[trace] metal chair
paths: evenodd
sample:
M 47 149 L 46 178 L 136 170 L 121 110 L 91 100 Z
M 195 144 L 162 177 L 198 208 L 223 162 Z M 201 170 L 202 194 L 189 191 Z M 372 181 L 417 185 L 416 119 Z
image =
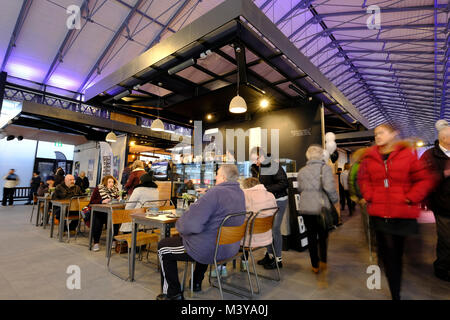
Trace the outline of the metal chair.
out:
M 253 247 L 252 244 L 253 236 L 257 234 L 261 234 L 266 232 L 272 229 L 276 214 L 280 211 L 278 207 L 269 208 L 263 209 L 254 214 L 249 220 L 249 239 L 248 246 L 246 242 L 244 242 L 242 247 L 243 251 L 248 250 L 252 263 L 253 270 L 252 274 L 255 275 L 258 291 L 255 293 L 260 294 L 260 284 L 258 276 L 271 280 L 280 281 L 281 277 L 278 263 L 276 260 L 277 272 L 278 278 L 272 278 L 262 275 L 258 275 L 256 268 L 253 252 L 266 247 L 265 246 Z M 261 218 L 257 217 L 262 213 L 267 211 L 276 211 L 273 215 Z M 275 252 L 274 246 L 272 240 L 271 244 L 273 252 Z
M 30 221 L 28 222 L 32 223 L 32 220 L 35 208 L 35 205 L 38 204 L 38 209 L 37 209 L 39 213 L 40 207 L 40 202 L 38 201 L 36 193 L 33 193 L 33 203 L 30 219 Z
M 218 287 L 211 279 L 212 264 L 210 264 L 209 281 L 210 285 L 219 289 L 221 298 L 223 301 L 223 290 L 241 297 L 252 298 L 254 293 L 249 271 L 247 267 L 247 272 L 251 296 L 250 296 L 233 291 L 223 287 L 221 276 L 221 273 L 217 267 L 229 261 L 235 260 L 241 254 L 239 251 L 233 256 L 227 259 L 217 261 L 218 250 L 220 246 L 240 242 L 242 239 L 244 244 L 247 231 L 248 219 L 245 219 L 247 212 L 241 212 L 243 213 L 230 214 L 225 217 L 220 225 L 217 236 L 214 257 L 214 264 L 217 276 L 217 281 Z M 240 217 L 241 215 L 245 218 L 244 222 L 238 226 L 226 226 L 227 221 L 232 218 Z M 248 289 L 229 283 L 223 283 L 231 287 L 248 292 Z M 244 261 L 247 261 L 246 255 L 244 253 Z M 251 218 L 252 213 L 250 213 Z
M 131 267 L 130 254 L 131 248 L 132 234 L 126 234 L 114 236 L 113 232 L 113 226 L 116 224 L 120 224 L 130 222 L 132 221 L 131 214 L 140 213 L 145 213 L 145 208 L 135 208 L 137 209 L 121 210 L 115 210 L 111 220 L 111 231 L 110 242 L 108 248 L 109 248 L 107 264 L 108 270 L 110 273 L 125 281 L 127 281 L 129 277 Z M 128 264 L 128 276 L 125 278 L 116 273 L 112 271 L 110 266 L 112 241 L 114 240 L 123 243 L 127 242 Z M 143 245 L 150 245 L 153 241 L 153 243 L 159 241 L 158 235 L 152 233 L 138 232 L 136 239 L 136 247 L 139 247 Z
M 68 209 L 67 216 L 62 217 L 61 214 L 66 214 L 61 212 L 60 217 L 60 224 L 65 222 L 67 227 L 67 231 L 68 241 L 66 242 L 70 242 L 70 232 L 69 225 L 72 220 L 78 220 L 77 228 L 75 230 L 75 240 L 77 237 L 78 229 L 80 224 L 81 218 L 82 218 L 81 213 L 82 208 L 86 205 L 89 204 L 89 198 L 86 198 L 86 196 L 77 196 L 71 198 L 69 204 Z M 78 212 L 78 216 L 72 216 L 71 217 L 70 212 Z M 62 223 L 62 219 L 63 217 L 64 221 Z

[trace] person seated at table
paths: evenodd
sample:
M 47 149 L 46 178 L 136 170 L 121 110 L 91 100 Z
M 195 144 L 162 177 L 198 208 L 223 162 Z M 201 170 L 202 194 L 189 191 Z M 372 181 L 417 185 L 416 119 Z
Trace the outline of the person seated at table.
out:
M 246 207 L 246 212 L 252 212 L 255 214 L 261 210 L 271 208 L 277 208 L 277 203 L 275 197 L 271 192 L 268 192 L 264 185 L 260 183 L 258 179 L 253 177 L 244 180 L 242 185 L 245 197 Z M 256 234 L 252 236 L 251 244 L 252 248 L 263 247 L 272 244 L 272 230 L 260 234 Z M 272 216 L 277 211 L 276 210 L 267 210 L 258 214 L 257 218 L 262 218 Z M 244 261 L 241 261 L 241 269 L 245 269 Z M 246 239 L 246 246 L 250 245 L 250 239 Z M 248 261 L 248 254 L 247 259 Z
M 82 170 L 80 174 L 76 179 L 76 180 L 75 184 L 79 186 L 81 189 L 84 194 L 87 191 L 85 190 L 89 188 L 89 180 L 86 176 L 85 172 L 83 171 Z
M 47 183 L 41 181 L 36 193 L 36 194 L 38 197 L 42 197 L 47 193 L 49 192 L 49 187 Z
M 95 187 L 91 196 L 89 206 L 93 204 L 108 204 L 115 199 L 119 198 L 118 182 L 112 175 L 108 175 L 103 177 L 102 181 L 99 185 Z M 95 212 L 94 219 L 92 227 L 93 241 L 94 241 L 93 251 L 100 251 L 99 243 L 102 232 L 103 227 L 107 222 L 108 214 L 103 212 Z M 114 225 L 114 235 L 117 235 L 119 230 L 119 224 Z M 112 249 L 114 249 L 116 244 L 114 240 L 112 244 Z
M 64 181 L 60 184 L 56 186 L 55 191 L 52 196 L 52 200 L 68 200 L 73 197 L 82 196 L 82 192 L 79 186 L 75 186 L 75 179 L 73 175 L 69 174 L 65 176 Z M 69 229 L 70 231 L 74 231 L 78 225 L 78 220 L 73 220 L 70 222 Z M 60 208 L 55 206 L 53 213 L 56 219 L 60 219 Z M 69 215 L 78 215 L 78 210 L 73 212 L 69 212 Z M 66 225 L 64 225 L 65 231 L 66 229 Z
M 197 201 L 193 203 L 190 207 L 176 223 L 176 228 L 179 232 L 180 236 L 164 238 L 158 243 L 158 252 L 161 264 L 161 281 L 163 285 L 163 292 L 157 296 L 157 300 L 184 300 L 178 278 L 177 261 L 196 261 L 196 265 L 193 278 L 194 286 L 194 291 L 201 291 L 201 286 L 208 264 L 213 263 L 218 230 L 223 219 L 229 214 L 245 212 L 245 198 L 238 182 L 239 174 L 237 166 L 229 164 L 224 164 L 218 169 L 216 177 L 216 186 L 210 189 Z M 240 246 L 237 242 L 233 244 L 222 246 L 218 253 L 218 260 L 230 258 L 238 252 Z M 241 225 L 245 219 L 245 215 L 228 219 L 227 226 L 234 226 Z
M 127 202 L 125 209 L 130 209 L 139 208 L 147 201 L 153 201 L 159 199 L 159 191 L 157 190 L 158 186 L 153 180 L 153 173 L 151 172 L 145 174 L 140 177 L 140 183 L 134 188 L 133 192 Z M 120 232 L 128 233 L 132 231 L 132 223 L 123 223 L 120 228 Z M 148 202 L 146 205 L 147 206 L 151 205 Z
M 178 188 L 177 193 L 177 194 L 181 196 L 184 193 L 188 193 L 189 190 L 194 190 L 195 192 L 195 188 L 192 180 L 186 180 L 188 179 L 184 180 L 184 184 L 183 184 Z
M 261 210 L 271 208 L 277 207 L 277 203 L 273 194 L 267 191 L 264 185 L 260 183 L 258 179 L 254 177 L 250 177 L 245 179 L 242 183 L 242 187 L 244 192 L 246 208 L 246 212 L 252 212 L 255 214 Z M 266 231 L 268 232 L 253 235 L 251 243 L 252 248 L 260 247 L 264 247 L 272 243 L 272 230 Z M 276 210 L 266 210 L 257 215 L 258 218 L 262 218 L 272 216 Z M 218 266 L 222 277 L 227 277 L 226 263 L 222 265 Z M 248 263 L 246 264 L 243 256 L 241 256 L 241 270 L 245 271 L 248 266 Z M 249 246 L 251 240 L 247 237 L 245 245 Z M 214 269 L 211 274 L 212 277 L 216 277 L 217 272 Z M 245 218 L 249 219 L 249 213 Z M 243 245 L 243 241 L 241 241 L 241 245 Z M 248 261 L 248 253 L 246 253 Z
M 128 194 L 130 197 L 135 187 L 140 184 L 140 177 L 145 174 L 146 174 L 146 172 L 144 168 L 144 163 L 140 160 L 136 160 L 133 164 L 131 170 L 132 168 L 132 171 L 124 187 Z

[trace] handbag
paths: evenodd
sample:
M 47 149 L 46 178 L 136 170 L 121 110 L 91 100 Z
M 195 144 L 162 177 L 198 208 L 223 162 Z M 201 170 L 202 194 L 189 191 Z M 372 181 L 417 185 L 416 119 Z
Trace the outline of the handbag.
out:
M 326 200 L 322 195 L 322 206 L 318 216 L 319 224 L 324 230 L 328 231 L 332 231 L 336 229 L 339 223 L 339 216 L 337 211 L 335 207 L 329 197 L 323 186 L 323 175 L 322 173 L 324 165 L 321 168 L 320 177 L 320 181 L 321 189 L 326 196 Z M 325 205 L 327 201 L 330 206 L 329 208 Z

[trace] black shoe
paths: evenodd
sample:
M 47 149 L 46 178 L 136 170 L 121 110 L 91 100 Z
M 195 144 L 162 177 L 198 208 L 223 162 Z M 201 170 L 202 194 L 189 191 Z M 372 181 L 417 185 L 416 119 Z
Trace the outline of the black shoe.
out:
M 193 292 L 198 292 L 202 291 L 201 284 L 202 283 L 194 283 L 193 288 Z
M 178 294 L 170 297 L 165 294 L 161 294 L 156 297 L 156 300 L 184 300 L 182 293 L 180 293 Z
M 271 262 L 272 259 L 270 258 L 268 253 L 266 251 L 266 253 L 263 259 L 262 259 L 258 261 L 257 262 L 258 265 L 265 265 Z
M 275 258 L 273 258 L 270 263 L 264 265 L 264 269 L 276 269 L 277 267 L 276 263 Z M 278 262 L 278 266 L 281 270 L 282 266 L 282 262 Z

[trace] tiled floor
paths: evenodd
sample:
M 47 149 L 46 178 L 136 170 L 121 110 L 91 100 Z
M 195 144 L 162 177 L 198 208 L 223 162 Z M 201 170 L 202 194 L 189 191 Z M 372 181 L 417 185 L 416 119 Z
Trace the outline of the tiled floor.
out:
M 18 205 L 13 207 L 0 207 L 0 299 L 53 299 L 57 300 L 74 299 L 154 299 L 160 290 L 160 278 L 155 265 L 141 262 L 136 262 L 136 281 L 132 283 L 121 280 L 107 272 L 104 249 L 95 253 L 88 250 L 87 239 L 82 237 L 68 244 L 49 238 L 49 230 L 28 223 L 31 206 Z M 344 225 L 331 234 L 329 244 L 329 274 L 317 276 L 311 272 L 308 252 L 287 251 L 283 253 L 282 281 L 278 282 L 261 279 L 262 292 L 256 299 L 364 299 L 377 300 L 390 298 L 386 280 L 382 274 L 381 289 L 369 290 L 366 284 L 369 276 L 366 272 L 368 266 L 372 264 L 369 259 L 369 252 L 363 236 L 359 214 L 350 218 L 346 217 Z M 435 224 L 420 224 L 420 234 L 408 239 L 404 261 L 404 275 L 402 293 L 403 299 L 450 299 L 450 283 L 435 278 L 432 273 L 432 263 L 434 259 L 435 243 Z M 69 275 L 66 271 L 69 265 L 78 265 L 81 271 L 81 290 L 68 290 L 66 284 Z M 218 290 L 209 286 L 207 277 L 203 283 L 203 291 L 192 296 L 185 294 L 188 299 L 220 299 Z M 227 281 L 246 285 L 246 273 L 234 272 L 229 264 Z M 126 254 L 123 258 L 115 256 L 111 263 L 117 272 L 126 273 Z M 241 298 L 225 293 L 225 299 L 239 299 Z M 156 253 L 150 253 L 150 260 L 156 263 Z M 263 254 L 262 250 L 257 253 L 258 259 Z M 261 269 L 262 274 L 268 270 Z

